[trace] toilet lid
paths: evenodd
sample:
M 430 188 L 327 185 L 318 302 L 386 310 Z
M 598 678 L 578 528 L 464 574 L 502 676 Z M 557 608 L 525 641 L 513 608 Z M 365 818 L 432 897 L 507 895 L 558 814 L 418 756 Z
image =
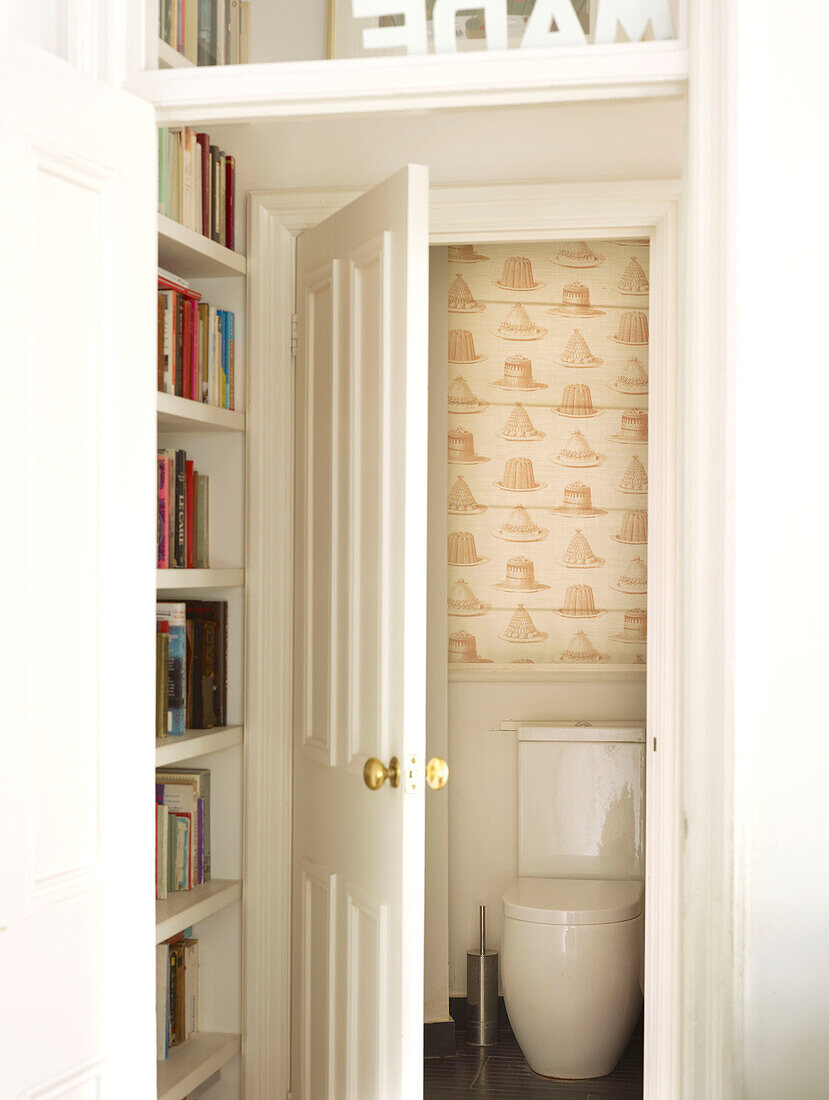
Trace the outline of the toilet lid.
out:
M 641 914 L 644 891 L 642 882 L 580 879 L 520 878 L 507 891 L 503 898 L 505 916 L 537 924 L 589 925 L 615 923 L 631 919 Z

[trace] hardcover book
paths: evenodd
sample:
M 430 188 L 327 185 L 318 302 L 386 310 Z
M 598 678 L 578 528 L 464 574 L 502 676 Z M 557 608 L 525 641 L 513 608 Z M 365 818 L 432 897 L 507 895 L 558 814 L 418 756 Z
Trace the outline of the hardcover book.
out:
M 185 634 L 186 624 L 186 602 L 157 602 L 157 620 L 168 624 L 169 640 L 168 681 L 168 734 L 181 737 L 185 731 L 186 652 Z
M 169 661 L 169 643 L 168 622 L 158 622 L 156 637 L 156 739 L 162 739 L 168 736 Z
M 156 1052 L 157 1060 L 165 1060 L 168 1055 L 169 1005 L 169 983 L 168 946 L 164 943 L 156 945 Z
M 213 712 L 217 726 L 227 725 L 227 601 L 208 601 L 190 600 L 186 602 L 186 616 L 195 621 L 214 623 L 215 635 L 214 681 L 212 690 Z

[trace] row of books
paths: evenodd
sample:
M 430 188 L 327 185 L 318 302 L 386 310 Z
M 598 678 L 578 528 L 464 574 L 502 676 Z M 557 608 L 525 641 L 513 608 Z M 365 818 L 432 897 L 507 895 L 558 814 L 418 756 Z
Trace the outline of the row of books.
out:
M 199 940 L 179 934 L 156 946 L 156 1024 L 157 1060 L 165 1060 L 168 1056 L 170 1048 L 185 1042 L 198 1032 L 199 1015 L 198 1011 L 199 995 L 198 991 L 199 971 Z
M 250 0 L 159 0 L 159 37 L 183 55 L 194 65 L 207 65 L 248 63 L 250 54 Z
M 209 568 L 209 476 L 199 473 L 183 449 L 162 449 L 157 452 L 157 497 L 158 501 L 157 540 L 157 568 Z
M 211 832 L 210 769 L 156 769 L 156 899 L 163 900 L 169 893 L 189 891 L 211 879 Z
M 164 215 L 230 249 L 235 248 L 235 158 L 211 143 L 208 134 L 184 127 L 180 128 L 160 128 L 158 133 L 159 149 L 159 212 Z
M 156 737 L 183 736 L 186 729 L 208 729 L 227 725 L 227 648 L 228 618 L 226 601 L 187 600 L 183 601 L 158 601 L 157 606 L 156 667 Z
M 157 387 L 160 392 L 172 394 L 217 407 L 235 409 L 235 314 L 229 310 L 220 309 L 202 301 L 200 293 L 192 289 L 188 281 L 160 270 L 158 277 L 157 310 Z

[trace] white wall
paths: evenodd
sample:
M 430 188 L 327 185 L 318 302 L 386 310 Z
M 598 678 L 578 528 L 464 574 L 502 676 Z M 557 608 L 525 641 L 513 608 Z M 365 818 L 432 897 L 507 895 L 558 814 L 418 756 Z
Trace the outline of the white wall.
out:
M 285 119 L 233 127 L 209 127 L 212 138 L 237 157 L 237 178 L 240 200 L 250 190 L 314 187 L 370 186 L 396 171 L 405 162 L 427 164 L 434 182 L 600 179 L 647 179 L 678 178 L 682 173 L 684 110 L 681 100 L 650 100 L 646 101 L 554 105 L 469 111 L 413 112 L 390 116 Z M 243 218 L 244 202 L 238 202 L 239 216 Z
M 449 792 L 449 996 L 466 994 L 466 952 L 476 947 L 478 939 L 478 905 L 487 905 L 488 946 L 499 950 L 503 925 L 502 895 L 517 873 L 517 742 L 515 733 L 500 732 L 500 722 L 506 720 L 576 720 L 643 719 L 645 715 L 645 684 L 643 680 L 612 682 L 485 683 L 455 682 L 449 685 L 449 758 L 452 771 Z
M 773 4 L 740 0 L 736 95 L 737 140 L 732 146 L 737 174 L 736 367 L 736 760 L 738 811 L 742 806 L 746 863 L 738 866 L 738 894 L 744 889 L 744 935 L 744 1094 L 754 1100 L 826 1096 L 829 1089 L 829 890 L 827 786 L 829 782 L 829 532 L 827 528 L 827 414 L 829 395 L 826 349 L 826 313 L 829 224 L 826 213 L 827 149 L 814 124 L 829 114 L 826 50 L 829 16 L 824 5 L 807 2 L 798 19 L 789 19 Z
M 299 6 L 283 0 L 251 0 L 251 15 L 250 62 L 265 62 L 313 60 L 326 58 L 328 5 L 327 0 L 306 0 Z

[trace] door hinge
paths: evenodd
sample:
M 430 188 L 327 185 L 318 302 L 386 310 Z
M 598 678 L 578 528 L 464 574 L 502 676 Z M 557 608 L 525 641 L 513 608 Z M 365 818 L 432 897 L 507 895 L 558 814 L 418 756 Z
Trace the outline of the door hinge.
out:
M 412 754 L 406 757 L 405 774 L 405 793 L 418 793 L 423 790 L 425 777 L 423 756 L 419 754 Z
M 653 739 L 653 751 L 656 752 L 657 750 L 657 739 L 655 736 Z
M 291 321 L 291 354 L 294 359 L 297 355 L 298 341 L 298 314 L 292 314 Z

